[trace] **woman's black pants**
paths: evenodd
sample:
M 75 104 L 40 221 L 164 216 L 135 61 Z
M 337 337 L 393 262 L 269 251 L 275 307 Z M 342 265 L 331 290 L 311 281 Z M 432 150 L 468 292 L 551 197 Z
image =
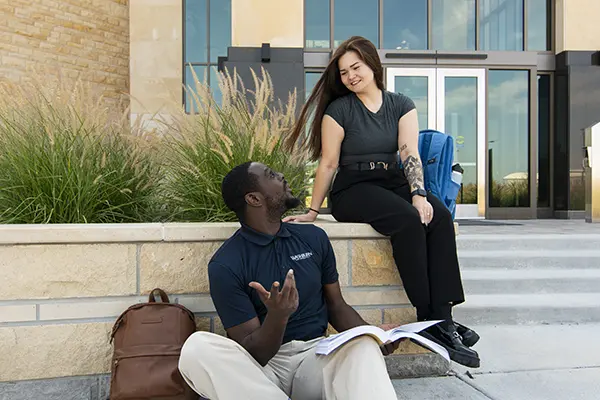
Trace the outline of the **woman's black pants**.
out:
M 340 222 L 357 222 L 368 223 L 378 232 L 391 238 L 393 256 L 409 300 L 417 309 L 419 319 L 448 317 L 440 314 L 450 313 L 450 306 L 464 302 L 464 295 L 457 255 L 454 226 L 451 215 L 442 202 L 432 195 L 427 198 L 433 207 L 434 213 L 433 220 L 425 227 L 421 222 L 419 214 L 412 204 L 409 185 L 402 170 L 365 171 L 340 170 L 336 177 L 330 196 L 333 216 Z

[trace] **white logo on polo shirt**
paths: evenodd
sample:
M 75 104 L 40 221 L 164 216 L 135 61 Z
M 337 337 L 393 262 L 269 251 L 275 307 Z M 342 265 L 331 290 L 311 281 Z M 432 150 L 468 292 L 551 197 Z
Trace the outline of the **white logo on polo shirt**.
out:
M 308 252 L 304 253 L 290 256 L 290 257 L 293 261 L 298 261 L 307 259 L 313 256 L 313 253 L 312 252 Z

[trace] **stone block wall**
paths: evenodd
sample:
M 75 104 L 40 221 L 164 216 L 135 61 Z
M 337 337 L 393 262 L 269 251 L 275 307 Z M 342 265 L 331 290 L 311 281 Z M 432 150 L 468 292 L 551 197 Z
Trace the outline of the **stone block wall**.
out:
M 183 304 L 196 314 L 198 329 L 225 334 L 210 297 L 207 274 L 207 262 L 214 252 L 239 226 L 235 223 L 225 224 L 159 224 L 19 226 L 0 226 L 0 279 L 5 283 L 0 293 L 0 382 L 29 380 L 104 374 L 108 373 L 112 348 L 109 342 L 109 332 L 117 316 L 131 304 L 147 301 L 147 295 L 155 287 L 163 288 L 170 295 L 171 301 Z M 369 322 L 373 324 L 413 322 L 416 314 L 407 299 L 392 258 L 388 239 L 380 236 L 365 224 L 342 224 L 324 221 L 318 223 L 328 234 L 333 243 L 344 297 Z M 398 353 L 409 356 L 426 352 L 423 348 L 408 342 L 399 347 Z
M 76 78 L 80 72 L 109 99 L 115 99 L 129 92 L 129 11 L 128 0 L 12 0 L 0 2 L 0 80 L 21 81 L 34 68 L 41 74 L 56 74 L 60 70 L 66 79 Z

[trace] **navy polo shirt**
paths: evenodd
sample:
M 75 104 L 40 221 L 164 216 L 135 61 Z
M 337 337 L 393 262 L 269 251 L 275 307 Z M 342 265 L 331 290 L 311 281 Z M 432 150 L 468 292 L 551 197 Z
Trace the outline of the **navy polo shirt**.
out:
M 208 270 L 211 296 L 225 329 L 241 324 L 257 316 L 262 324 L 267 314 L 267 310 L 255 289 L 248 286 L 253 281 L 261 283 L 265 289 L 270 290 L 273 282 L 278 281 L 283 286 L 288 269 L 293 269 L 299 297 L 299 308 L 290 316 L 283 339 L 283 344 L 292 340 L 309 340 L 325 335 L 328 322 L 328 314 L 323 291 L 323 285 L 337 282 L 338 278 L 334 253 L 328 237 L 322 229 L 311 224 L 294 224 L 282 223 L 280 230 L 275 236 L 260 233 L 243 224 L 241 228 L 219 248 L 209 263 Z

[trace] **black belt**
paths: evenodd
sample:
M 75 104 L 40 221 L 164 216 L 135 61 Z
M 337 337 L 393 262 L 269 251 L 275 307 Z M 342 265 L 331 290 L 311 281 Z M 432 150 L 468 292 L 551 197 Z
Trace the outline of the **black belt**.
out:
M 373 161 L 369 162 L 359 162 L 342 166 L 339 168 L 343 169 L 354 170 L 358 171 L 379 170 L 402 169 L 403 167 L 400 162 L 394 162 Z

